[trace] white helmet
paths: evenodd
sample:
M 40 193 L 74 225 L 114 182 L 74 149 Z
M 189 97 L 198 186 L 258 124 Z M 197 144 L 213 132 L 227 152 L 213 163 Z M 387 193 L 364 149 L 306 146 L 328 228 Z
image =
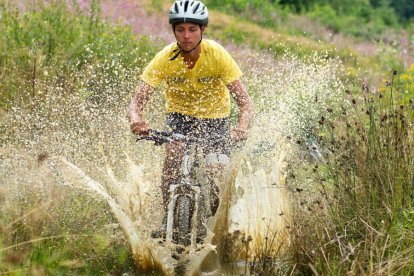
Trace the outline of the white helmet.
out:
M 202 25 L 208 25 L 208 10 L 202 2 L 195 0 L 176 0 L 172 6 L 169 13 L 169 24 L 172 24 L 186 22 L 190 22 Z

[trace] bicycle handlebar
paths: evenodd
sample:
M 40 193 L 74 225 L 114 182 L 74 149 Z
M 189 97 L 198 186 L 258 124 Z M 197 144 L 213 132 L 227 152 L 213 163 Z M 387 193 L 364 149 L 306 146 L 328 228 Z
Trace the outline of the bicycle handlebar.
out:
M 140 136 L 136 139 L 138 140 L 145 140 L 154 141 L 157 146 L 167 143 L 170 143 L 176 141 L 187 143 L 191 143 L 195 144 L 200 143 L 200 144 L 205 142 L 205 140 L 195 137 L 187 135 L 187 136 L 182 134 L 170 132 L 171 131 L 155 130 L 152 129 L 149 131 L 149 135 L 144 136 Z M 218 141 L 226 139 L 226 137 L 214 137 L 215 140 Z

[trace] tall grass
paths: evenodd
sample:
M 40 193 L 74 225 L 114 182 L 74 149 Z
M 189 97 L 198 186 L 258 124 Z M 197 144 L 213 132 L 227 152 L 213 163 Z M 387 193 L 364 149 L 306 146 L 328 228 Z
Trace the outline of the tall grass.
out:
M 0 187 L 0 236 L 1 240 L 0 253 L 0 273 L 8 274 L 13 273 L 25 275 L 89 275 L 110 273 L 119 274 L 133 271 L 135 267 L 129 249 L 118 235 L 117 225 L 111 224 L 113 218 L 106 212 L 101 212 L 105 207 L 104 202 L 94 199 L 80 191 L 76 191 L 68 187 L 56 185 L 57 180 L 52 177 L 53 171 L 45 164 L 37 164 L 27 158 L 16 161 L 26 165 L 22 167 L 14 167 L 9 164 L 4 164 L 11 176 L 17 174 L 22 178 L 5 177 L 2 171 L 2 183 Z M 30 169 L 33 165 L 36 169 Z
M 413 223 L 414 191 L 414 129 L 413 125 L 414 113 L 413 100 L 407 97 L 398 80 L 395 70 L 382 87 L 372 92 L 367 84 L 363 84 L 361 91 L 347 91 L 348 108 L 337 110 L 336 120 L 328 120 L 321 118 L 320 123 L 325 131 L 319 138 L 323 159 L 316 163 L 308 163 L 305 173 L 308 177 L 308 185 L 295 190 L 307 196 L 302 196 L 297 205 L 297 221 L 293 228 L 294 238 L 295 263 L 299 264 L 300 271 L 326 274 L 395 274 L 406 275 L 414 273 L 414 236 L 412 231 Z

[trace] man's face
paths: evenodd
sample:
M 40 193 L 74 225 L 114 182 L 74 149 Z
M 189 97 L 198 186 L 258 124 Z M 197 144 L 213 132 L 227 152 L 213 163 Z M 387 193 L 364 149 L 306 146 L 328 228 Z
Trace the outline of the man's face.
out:
M 198 24 L 186 22 L 184 23 L 179 23 L 175 25 L 175 35 L 177 40 L 179 44 L 182 49 L 188 51 L 193 49 L 199 42 L 201 38 L 201 36 L 204 30 L 204 26 L 202 27 L 201 28 Z

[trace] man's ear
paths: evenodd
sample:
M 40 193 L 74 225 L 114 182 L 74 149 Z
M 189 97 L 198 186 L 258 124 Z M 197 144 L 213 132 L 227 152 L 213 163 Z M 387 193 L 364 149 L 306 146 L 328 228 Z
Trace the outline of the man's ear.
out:
M 204 33 L 206 26 L 207 25 L 200 25 L 201 33 Z

